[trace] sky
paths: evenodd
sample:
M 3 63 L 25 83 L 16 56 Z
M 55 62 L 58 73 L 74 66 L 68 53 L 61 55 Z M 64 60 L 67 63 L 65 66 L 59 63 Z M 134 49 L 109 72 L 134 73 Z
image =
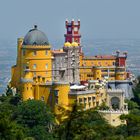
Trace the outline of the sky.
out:
M 64 39 L 65 27 L 65 19 L 71 20 L 74 18 L 75 20 L 80 19 L 81 21 L 81 34 L 84 39 L 89 39 L 100 38 L 98 39 L 115 38 L 123 39 L 130 38 L 140 38 L 140 0 L 0 0 L 0 39 L 15 39 L 25 36 L 28 30 L 32 28 L 34 24 L 37 24 L 39 29 L 45 32 L 48 38 L 53 42 Z

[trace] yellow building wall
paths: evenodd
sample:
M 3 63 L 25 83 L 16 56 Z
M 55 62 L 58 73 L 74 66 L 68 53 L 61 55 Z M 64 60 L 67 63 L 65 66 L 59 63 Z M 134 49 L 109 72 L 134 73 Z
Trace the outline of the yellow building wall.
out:
M 51 81 L 52 79 L 52 53 L 50 49 L 52 47 L 48 45 L 44 46 L 38 46 L 40 45 L 35 46 L 31 45 L 32 46 L 27 45 L 25 46 L 21 45 L 23 44 L 23 38 L 19 38 L 17 44 L 17 60 L 16 65 L 11 68 L 11 83 L 10 83 L 12 87 L 18 88 L 21 91 L 20 86 L 23 86 L 20 83 L 20 79 L 24 77 L 25 72 L 24 72 L 27 67 L 30 69 L 33 74 L 34 75 L 31 77 L 37 76 L 35 77 L 40 76 L 45 78 L 45 81 Z M 36 69 L 35 67 L 36 64 Z M 46 52 L 47 50 L 47 54 Z M 37 53 L 34 53 L 35 52 Z
M 50 90 L 50 86 L 44 85 L 35 85 L 34 87 L 34 91 L 35 99 L 37 100 L 41 100 L 47 102 L 45 103 L 49 103 L 49 99 L 51 98 L 50 95 L 51 97 L 50 93 L 51 94 Z
M 67 111 L 69 110 L 68 93 L 69 95 L 70 88 L 69 84 L 57 84 L 57 83 L 53 85 L 53 90 L 59 91 L 58 92 L 58 97 L 54 96 L 54 100 L 56 101 L 56 97 L 58 102 L 59 103 L 53 102 L 55 103 L 54 108 L 55 106 L 54 111 L 56 115 L 56 122 L 59 123 L 60 123 L 68 117 Z
M 58 95 L 59 93 L 58 98 L 58 104 L 65 107 L 68 107 L 68 94 L 70 90 L 70 88 L 69 84 L 57 84 L 53 86 L 54 91 L 55 90 L 58 90 Z
M 97 80 L 101 80 L 102 78 L 102 74 L 101 69 L 95 69 L 94 73 L 93 71 L 94 75 L 94 79 Z
M 125 79 L 126 75 L 125 77 L 125 72 L 117 72 L 116 75 L 116 80 L 125 80 Z
M 82 81 L 93 80 L 93 75 L 94 77 L 92 70 L 92 68 L 80 68 L 80 81 Z
M 22 96 L 23 94 L 23 100 L 33 99 L 45 101 L 54 111 L 55 108 L 53 107 L 56 107 L 56 109 L 57 110 L 57 105 L 58 105 L 67 109 L 68 107 L 68 95 L 70 88 L 69 84 L 63 84 L 47 85 L 42 85 L 38 83 L 37 84 L 29 83 L 25 83 L 21 84 L 23 85 Z M 54 91 L 58 91 L 58 101 L 56 104 L 56 98 L 54 92 Z M 58 112 L 56 111 L 56 113 Z
M 94 94 L 90 94 L 76 95 L 69 95 L 69 106 L 71 111 L 72 107 L 71 109 L 72 105 L 76 103 L 77 101 L 77 103 L 82 105 L 84 109 L 96 108 L 94 107 L 96 107 L 97 97 L 96 93 L 92 93 Z
M 11 82 L 10 83 L 12 87 L 19 88 L 20 84 L 21 72 L 21 51 L 23 40 L 23 38 L 18 38 L 17 43 L 17 56 L 16 65 L 11 68 Z
M 32 83 L 23 83 L 22 86 L 22 95 L 23 101 L 25 101 L 29 99 L 34 99 L 34 92 L 33 88 Z
M 117 61 L 114 59 L 85 59 L 81 60 L 83 62 L 81 64 L 84 66 L 105 66 L 103 67 L 108 66 L 113 66 L 113 64 Z
M 22 49 L 22 67 L 24 70 L 27 65 L 32 72 L 33 72 L 33 76 L 41 76 L 46 78 L 48 82 L 49 81 L 53 80 L 52 79 L 52 54 L 50 48 L 50 46 L 45 46 L 46 49 L 41 49 L 41 46 L 31 46 L 33 48 L 37 47 L 39 49 Z M 22 70 L 22 75 L 24 75 L 24 73 Z M 28 48 L 30 48 L 30 46 L 26 46 Z M 23 52 L 24 50 L 24 54 L 23 56 Z M 46 56 L 46 52 L 47 50 L 47 54 Z
M 126 121 L 124 121 L 120 120 L 120 115 L 121 117 L 122 113 L 110 112 L 112 111 L 108 112 L 107 111 L 105 112 L 106 111 L 100 113 L 103 115 L 103 116 L 108 122 L 110 124 L 115 127 L 116 127 L 122 124 L 126 124 Z
M 92 67 L 95 66 L 101 66 L 103 67 L 114 66 L 115 61 L 116 63 L 115 59 L 83 59 L 83 57 L 81 57 L 80 60 L 80 81 L 95 80 L 95 72 L 93 72 Z M 115 77 L 111 77 L 112 80 L 116 78 Z M 100 77 L 99 74 L 98 77 Z

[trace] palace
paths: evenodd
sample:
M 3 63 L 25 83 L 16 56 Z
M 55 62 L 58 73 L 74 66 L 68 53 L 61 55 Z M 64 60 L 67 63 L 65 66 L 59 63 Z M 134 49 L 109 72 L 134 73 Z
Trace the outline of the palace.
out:
M 128 93 L 125 89 L 126 85 L 131 91 L 130 82 L 130 73 L 126 69 L 126 64 L 127 54 L 125 51 L 122 55 L 118 50 L 115 55 L 109 55 L 85 56 L 82 50 L 80 28 L 80 20 L 76 21 L 72 20 L 70 23 L 68 20 L 65 21 L 66 27 L 65 42 L 62 48 L 58 50 L 53 49 L 48 40 L 46 35 L 38 29 L 37 25 L 26 34 L 24 38 L 19 38 L 17 44 L 17 60 L 16 65 L 13 66 L 11 70 L 11 80 L 10 85 L 22 94 L 23 100 L 33 99 L 45 101 L 57 115 L 57 121 L 60 122 L 66 117 L 61 111 L 61 107 L 67 110 L 72 110 L 72 105 L 76 102 L 83 105 L 84 109 L 88 109 L 93 108 L 99 106 L 104 102 L 111 109 L 107 111 L 101 111 L 112 125 L 116 126 L 122 123 L 119 119 L 120 115 L 127 112 L 127 106 L 124 102 L 124 99 L 132 96 L 132 93 Z M 116 120 L 115 118 L 115 114 L 117 114 Z M 117 109 L 119 112 L 115 113 Z

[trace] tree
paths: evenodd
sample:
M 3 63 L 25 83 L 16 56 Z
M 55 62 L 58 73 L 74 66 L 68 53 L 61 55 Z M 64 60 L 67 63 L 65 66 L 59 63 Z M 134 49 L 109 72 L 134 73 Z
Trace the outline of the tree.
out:
M 58 138 L 61 140 L 97 140 L 104 138 L 104 139 L 113 134 L 114 134 L 113 131 L 114 128 L 109 125 L 102 117 L 99 112 L 93 109 L 87 110 L 85 111 L 81 109 L 82 110 L 80 110 L 78 105 L 75 104 L 72 111 L 69 115 L 68 119 L 60 125 L 58 129 L 57 130 Z
M 18 124 L 19 124 L 24 127 L 26 132 L 27 136 L 31 136 L 38 140 L 39 139 L 45 139 L 43 140 L 49 139 L 54 136 L 52 136 L 54 121 L 54 117 L 49 108 L 45 103 L 46 102 L 35 100 L 29 100 L 24 102 L 23 102 L 17 106 L 17 110 L 15 114 L 16 119 Z
M 7 95 L 9 96 L 2 95 L 0 98 L 1 103 L 0 104 L 0 139 L 5 140 L 22 140 L 24 137 L 23 127 L 17 124 L 13 117 L 13 113 L 15 112 L 16 108 L 17 107 L 12 104 L 10 104 L 10 101 L 12 97 L 12 95 Z
M 138 104 L 132 100 L 125 100 L 125 101 L 128 105 L 128 109 L 131 110 L 136 109 L 134 108 L 139 108 Z
M 109 110 L 110 109 L 106 104 L 104 101 L 99 107 L 96 107 L 100 110 Z
M 126 120 L 127 122 L 127 130 L 128 136 L 140 136 L 140 116 L 139 116 L 131 113 L 127 115 L 123 115 L 120 117 L 122 120 Z
M 138 80 L 137 84 L 133 90 L 134 96 L 134 98 L 132 100 L 138 104 L 140 107 L 140 76 L 138 76 L 137 80 Z

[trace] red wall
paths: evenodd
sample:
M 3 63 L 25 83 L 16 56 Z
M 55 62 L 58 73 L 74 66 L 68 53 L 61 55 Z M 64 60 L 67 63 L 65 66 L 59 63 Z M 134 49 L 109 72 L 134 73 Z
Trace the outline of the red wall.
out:
M 118 65 L 121 66 L 125 66 L 126 62 L 126 58 L 124 57 L 119 57 L 118 60 Z

